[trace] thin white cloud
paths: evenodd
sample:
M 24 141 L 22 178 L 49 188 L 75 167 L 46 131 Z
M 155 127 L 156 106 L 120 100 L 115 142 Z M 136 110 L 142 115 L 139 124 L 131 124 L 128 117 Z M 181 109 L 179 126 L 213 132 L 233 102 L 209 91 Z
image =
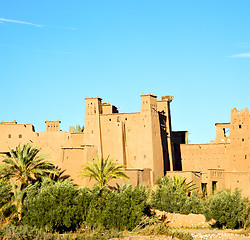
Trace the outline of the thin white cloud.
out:
M 13 20 L 9 19 L 0 18 L 0 21 L 7 22 L 17 23 L 22 24 L 31 25 L 37 27 L 43 27 L 43 25 L 31 23 L 30 22 L 26 22 L 17 20 Z
M 61 27 L 53 26 L 38 24 L 27 22 L 16 20 L 7 19 L 3 18 L 0 18 L 0 23 L 7 22 L 22 24 L 29 25 L 42 28 L 43 27 L 50 28 L 63 29 L 72 30 L 76 30 L 76 28 L 68 27 Z
M 242 54 L 237 54 L 229 56 L 231 58 L 250 58 L 250 53 L 240 53 Z

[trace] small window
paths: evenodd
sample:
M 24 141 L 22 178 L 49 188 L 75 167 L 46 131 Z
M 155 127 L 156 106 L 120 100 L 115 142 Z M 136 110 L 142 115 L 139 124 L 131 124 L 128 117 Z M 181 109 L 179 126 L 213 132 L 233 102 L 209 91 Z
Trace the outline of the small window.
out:
M 217 186 L 217 181 L 212 181 L 212 192 L 213 194 L 216 190 L 217 188 L 216 184 Z
M 127 120 L 127 118 L 124 119 Z
M 202 192 L 202 196 L 205 197 L 207 196 L 207 183 L 201 183 Z
M 229 128 L 223 128 L 224 133 L 224 137 L 229 137 Z
M 11 134 L 8 134 L 8 138 L 11 138 Z
M 22 138 L 22 134 L 19 134 L 19 138 Z
M 111 119 L 108 120 L 111 121 Z
M 91 134 L 93 134 L 93 130 L 92 129 Z
M 144 159 L 146 159 L 146 155 L 144 155 Z
M 239 125 L 239 129 L 241 129 L 241 127 L 243 126 Z
M 245 159 L 247 159 L 247 155 L 245 155 Z
M 242 142 L 244 142 L 244 138 L 242 138 Z

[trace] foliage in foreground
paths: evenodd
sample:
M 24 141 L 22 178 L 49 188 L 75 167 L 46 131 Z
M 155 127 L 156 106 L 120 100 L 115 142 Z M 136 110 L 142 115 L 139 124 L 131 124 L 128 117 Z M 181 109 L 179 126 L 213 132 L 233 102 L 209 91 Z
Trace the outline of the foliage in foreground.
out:
M 36 230 L 64 233 L 79 230 L 81 226 L 85 226 L 87 230 L 100 229 L 121 231 L 125 229 L 132 230 L 137 226 L 137 230 L 150 233 L 163 232 L 170 232 L 162 223 L 144 224 L 145 226 L 139 229 L 141 221 L 149 212 L 149 207 L 153 207 L 159 210 L 177 212 L 187 214 L 192 213 L 205 213 L 207 220 L 214 218 L 217 222 L 217 227 L 230 228 L 245 227 L 249 227 L 250 217 L 250 204 L 248 198 L 242 198 L 238 189 L 232 193 L 228 192 L 219 192 L 212 195 L 206 200 L 200 198 L 194 193 L 189 197 L 182 188 L 176 187 L 168 178 L 161 180 L 158 187 L 155 191 L 151 190 L 151 198 L 145 187 L 133 187 L 130 185 L 123 185 L 117 190 L 111 190 L 106 187 L 94 186 L 93 189 L 76 187 L 70 180 L 55 182 L 51 180 L 45 180 L 30 185 L 22 190 L 18 191 L 18 186 L 13 186 L 9 183 L 5 181 L 0 181 L 0 215 L 1 225 L 8 223 L 19 225 L 22 233 L 26 231 L 25 227 Z M 15 189 L 17 193 L 26 195 L 21 213 L 22 217 L 21 221 L 16 216 L 19 212 L 18 207 L 19 195 L 15 193 Z M 155 221 L 155 218 L 148 218 L 149 221 Z
M 237 188 L 232 194 L 228 191 L 219 192 L 214 194 L 209 197 L 206 203 L 206 207 L 204 212 L 207 220 L 214 219 L 217 221 L 217 227 L 224 227 L 233 229 L 240 227 L 246 227 L 249 223 L 250 216 L 249 203 L 248 199 L 242 199 L 240 192 Z
M 203 212 L 203 200 L 197 197 L 197 193 L 195 192 L 192 193 L 191 196 L 188 196 L 190 191 L 195 189 L 194 185 L 189 183 L 185 184 L 185 178 L 181 179 L 184 181 L 176 181 L 176 179 L 172 180 L 167 176 L 163 178 L 158 178 L 157 181 L 158 185 L 156 191 L 152 193 L 151 202 L 151 207 L 163 211 L 174 213 L 188 214 L 191 213 L 198 214 Z
M 130 185 L 124 185 L 117 191 L 111 191 L 107 188 L 101 189 L 98 187 L 94 188 L 91 193 L 91 198 L 90 205 L 88 209 L 88 213 L 86 219 L 86 224 L 91 227 L 103 226 L 106 229 L 110 229 L 112 228 L 120 230 L 125 230 L 123 229 L 131 230 L 140 222 L 143 215 L 148 209 L 146 189 L 142 186 L 138 187 L 133 187 Z
M 177 231 L 173 231 L 168 228 L 162 221 L 157 218 L 153 217 L 143 217 L 142 221 L 141 221 L 133 231 L 134 232 L 138 234 L 150 236 L 151 235 L 165 235 L 169 236 L 176 237 L 181 240 L 192 240 L 193 238 L 190 233 L 185 233 Z
M 131 230 L 139 223 L 144 213 L 148 209 L 146 192 L 144 187 L 133 187 L 130 185 L 121 187 L 119 191 L 112 191 L 107 188 L 94 187 L 91 192 L 88 188 L 77 190 L 71 182 L 67 181 L 54 183 L 54 182 L 43 181 L 41 188 L 33 187 L 27 194 L 27 198 L 24 210 L 22 223 L 38 228 L 47 229 L 60 232 L 75 231 L 82 224 L 92 228 L 102 227 L 105 229 L 113 229 L 122 230 L 126 229 Z
M 151 207 L 163 211 L 175 213 L 187 214 L 191 213 L 198 214 L 200 213 L 205 214 L 207 221 L 212 219 L 217 220 L 216 227 L 225 228 L 232 228 L 232 229 L 241 227 L 248 228 L 250 225 L 250 204 L 248 198 L 242 198 L 239 190 L 237 188 L 232 194 L 228 191 L 221 192 L 217 192 L 209 196 L 207 200 L 199 198 L 196 192 L 192 192 L 191 197 L 187 193 L 190 184 L 178 184 L 184 181 L 176 181 L 179 183 L 175 183 L 176 178 L 172 180 L 166 176 L 163 178 L 158 178 L 157 182 L 158 184 L 157 189 L 152 193 L 151 202 Z
M 122 237 L 123 233 L 113 230 L 106 230 L 101 228 L 90 230 L 91 229 L 86 229 L 83 231 L 75 233 L 71 233 L 65 234 L 53 233 L 49 231 L 28 226 L 19 226 L 9 225 L 2 228 L 0 228 L 0 239 L 3 240 L 58 240 L 109 240 L 107 239 Z
M 33 227 L 45 229 L 45 228 L 60 232 L 73 231 L 77 229 L 81 224 L 83 220 L 82 212 L 84 212 L 84 206 L 79 207 L 79 202 L 78 200 L 80 195 L 78 190 L 74 186 L 73 184 L 68 181 L 58 182 L 47 181 L 43 181 L 40 187 L 37 184 L 33 186 L 33 188 L 28 191 L 24 209 L 22 223 Z

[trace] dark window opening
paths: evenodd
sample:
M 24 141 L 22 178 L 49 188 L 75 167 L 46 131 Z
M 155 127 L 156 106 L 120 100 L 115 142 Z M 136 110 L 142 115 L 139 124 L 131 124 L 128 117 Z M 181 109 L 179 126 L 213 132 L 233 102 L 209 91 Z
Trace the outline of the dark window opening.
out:
M 212 193 L 214 193 L 216 191 L 217 187 L 217 181 L 212 181 Z
M 207 195 L 207 183 L 201 183 L 202 193 L 202 197 L 206 197 Z
M 245 155 L 245 159 L 247 159 L 247 155 Z
M 19 134 L 19 138 L 22 138 L 22 134 Z
M 241 129 L 241 125 L 239 125 L 239 129 Z
M 111 119 L 108 120 L 111 121 Z
M 11 138 L 11 134 L 8 134 L 8 138 Z
M 242 138 L 242 141 L 244 141 L 244 138 Z
M 223 128 L 224 133 L 224 137 L 229 137 L 229 128 Z

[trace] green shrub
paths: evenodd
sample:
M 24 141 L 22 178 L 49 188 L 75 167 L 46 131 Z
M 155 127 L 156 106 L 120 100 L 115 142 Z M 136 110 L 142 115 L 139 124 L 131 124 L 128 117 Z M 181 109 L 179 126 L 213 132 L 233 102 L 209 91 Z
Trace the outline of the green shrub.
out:
M 192 240 L 193 238 L 191 234 L 189 233 L 187 233 L 176 231 L 172 233 L 172 237 L 175 237 L 181 240 Z
M 128 230 L 132 229 L 140 222 L 141 218 L 148 207 L 147 202 L 147 195 L 144 187 L 135 187 L 123 185 L 118 191 L 112 191 L 104 186 L 104 188 L 94 187 L 91 192 L 88 188 L 77 190 L 69 181 L 53 183 L 55 182 L 45 181 L 40 185 L 35 185 L 28 191 L 24 207 L 22 223 L 31 226 L 44 229 L 47 228 L 59 232 L 74 231 L 83 223 L 89 228 L 95 228 L 102 227 L 105 229 L 115 229 L 119 230 L 128 229 Z
M 204 212 L 203 211 L 203 200 L 198 198 L 194 191 L 190 197 L 189 197 L 185 188 L 181 186 L 174 184 L 172 180 L 171 180 L 166 176 L 163 178 L 158 178 L 157 181 L 158 185 L 156 191 L 152 193 L 151 200 L 151 206 L 159 210 L 174 213 L 180 213 L 184 214 L 195 213 L 195 214 Z
M 122 230 L 124 229 L 131 230 L 140 222 L 142 217 L 144 213 L 148 208 L 147 201 L 147 197 L 146 192 L 144 187 L 135 187 L 123 185 L 118 191 L 110 191 L 109 189 L 105 188 L 100 189 L 99 187 L 93 188 L 91 195 L 91 199 L 86 220 L 86 224 L 90 227 L 94 227 L 101 226 L 107 229 L 113 229 Z
M 186 197 L 186 199 L 183 205 L 182 206 L 180 213 L 185 214 L 193 213 L 194 214 L 199 214 L 203 213 L 204 209 L 204 200 L 198 197 L 197 195 L 198 194 L 194 192 L 190 197 Z
M 228 191 L 220 192 L 218 192 L 214 194 L 209 197 L 206 203 L 206 208 L 204 212 L 207 220 L 213 219 L 217 221 L 217 226 L 220 227 L 224 227 L 233 229 L 242 226 L 243 220 L 242 222 L 242 217 L 244 206 L 244 202 L 238 189 L 236 189 L 232 194 Z
M 248 228 L 249 230 L 250 226 L 250 202 L 248 198 L 244 198 L 243 201 L 243 209 L 242 214 L 240 220 L 241 218 L 242 225 L 245 229 Z
M 7 221 L 13 220 L 12 213 L 16 211 L 16 208 L 12 201 L 13 195 L 11 192 L 11 186 L 9 182 L 0 180 L 0 222 L 3 223 Z
M 83 203 L 83 195 L 87 192 L 81 191 L 81 195 L 76 189 L 73 184 L 68 181 L 60 182 L 52 182 L 44 181 L 39 189 L 35 188 L 29 191 L 25 202 L 22 222 L 27 225 L 45 229 L 45 228 L 52 229 L 59 232 L 74 231 L 83 221 L 82 212 L 86 212 L 85 206 L 81 205 L 80 209 L 78 202 Z

